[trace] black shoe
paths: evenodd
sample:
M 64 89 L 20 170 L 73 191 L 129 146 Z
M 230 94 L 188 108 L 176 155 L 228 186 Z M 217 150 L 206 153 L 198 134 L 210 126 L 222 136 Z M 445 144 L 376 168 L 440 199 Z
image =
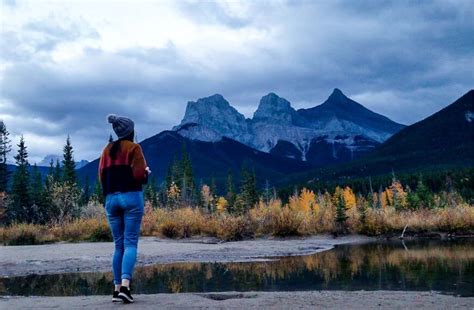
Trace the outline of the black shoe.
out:
M 119 296 L 119 291 L 115 291 L 114 290 L 113 295 L 112 301 L 115 302 L 122 302 L 122 300 Z
M 129 288 L 122 286 L 118 295 L 119 298 L 125 303 L 133 303 L 134 301 L 133 297 L 131 295 Z

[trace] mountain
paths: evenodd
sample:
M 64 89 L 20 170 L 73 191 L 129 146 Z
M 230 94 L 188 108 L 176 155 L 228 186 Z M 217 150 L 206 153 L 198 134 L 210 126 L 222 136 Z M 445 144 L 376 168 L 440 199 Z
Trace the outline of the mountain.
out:
M 187 103 L 185 115 L 179 126 L 176 126 L 172 129 L 178 132 L 183 136 L 195 140 L 211 142 L 219 141 L 223 137 L 227 137 L 238 141 L 247 140 L 248 128 L 247 122 L 244 116 L 231 106 L 227 100 L 226 101 L 222 95 L 216 94 L 209 97 L 200 99 L 195 102 L 191 101 Z
M 184 144 L 190 156 L 197 181 L 209 182 L 213 175 L 222 189 L 229 168 L 237 181 L 242 164 L 254 167 L 259 181 L 269 180 L 272 185 L 291 184 L 312 179 L 329 180 L 390 173 L 392 169 L 396 172 L 456 167 L 474 166 L 474 90 L 470 91 L 452 104 L 424 120 L 402 129 L 380 145 L 377 141 L 393 130 L 399 130 L 402 126 L 370 111 L 335 90 L 325 103 L 315 108 L 295 111 L 287 101 L 272 93 L 264 97 L 252 119 L 247 119 L 231 106 L 222 96 L 218 95 L 188 103 L 187 113 L 181 124 L 170 131 L 165 131 L 149 138 L 140 143 L 150 166 L 158 181 L 162 181 L 173 158 L 181 153 Z M 98 159 L 77 171 L 81 180 L 88 174 L 93 181 L 97 176 Z M 304 153 L 306 161 L 299 160 L 302 155 L 300 133 L 317 134 L 311 138 Z M 266 153 L 251 146 L 264 139 L 275 144 Z M 338 156 L 346 159 L 359 156 L 355 161 L 338 163 L 334 158 Z M 344 114 L 342 104 L 352 113 Z M 279 135 L 287 139 L 269 139 Z M 314 162 L 326 165 L 319 168 Z M 229 137 L 222 135 L 224 130 Z M 323 132 L 314 129 L 323 128 Z
M 251 169 L 255 169 L 259 182 L 263 183 L 267 180 L 274 184 L 290 173 L 307 171 L 311 167 L 308 163 L 287 158 L 278 157 L 251 148 L 239 142 L 225 137 L 216 142 L 195 140 L 184 137 L 173 131 L 164 131 L 145 140 L 140 143 L 148 164 L 159 182 L 163 181 L 169 166 L 176 155 L 180 156 L 184 145 L 192 161 L 194 175 L 197 182 L 202 181 L 209 183 L 212 176 L 223 189 L 228 171 L 232 171 L 236 182 L 240 175 L 241 166 L 246 165 Z M 96 179 L 99 159 L 93 161 L 78 171 L 81 181 L 87 174 L 92 181 Z
M 203 141 L 216 142 L 225 137 L 233 139 L 258 150 L 280 157 L 286 157 L 306 161 L 312 165 L 319 166 L 350 161 L 370 151 L 404 126 L 369 110 L 358 103 L 346 97 L 339 89 L 335 89 L 324 103 L 311 109 L 301 109 L 296 111 L 287 100 L 272 92 L 261 98 L 259 105 L 252 118 L 247 119 L 235 109 L 220 95 L 215 95 L 188 103 L 185 115 L 180 124 L 172 129 L 179 134 L 190 139 Z
M 39 162 L 36 164 L 40 167 L 49 167 L 51 162 L 51 160 L 55 166 L 56 162 L 57 161 L 59 161 L 61 163 L 62 163 L 63 157 L 59 155 L 55 155 L 51 154 L 49 155 L 47 155 Z M 76 166 L 76 169 L 79 169 L 89 163 L 89 161 L 85 160 L 82 160 L 75 162 Z
M 286 181 L 291 183 L 298 179 L 312 179 L 316 175 L 320 179 L 352 178 L 353 177 L 386 174 L 392 171 L 399 172 L 414 172 L 418 171 L 468 167 L 474 167 L 474 90 L 471 90 L 451 104 L 427 118 L 401 130 L 371 152 L 365 156 L 352 162 L 322 169 L 313 170 L 298 176 L 293 176 Z
M 424 165 L 474 165 L 474 90 L 471 90 L 453 103 L 443 109 L 421 121 L 405 128 L 390 138 L 383 144 L 374 151 L 367 159 L 382 162 L 390 163 L 397 166 Z
M 334 126 L 350 132 L 355 132 L 360 131 L 360 133 L 379 142 L 384 141 L 405 126 L 392 121 L 386 117 L 371 111 L 358 103 L 345 96 L 337 87 L 324 103 L 318 106 L 308 109 L 301 109 L 297 111 L 301 116 L 317 127 L 321 124 L 333 123 Z

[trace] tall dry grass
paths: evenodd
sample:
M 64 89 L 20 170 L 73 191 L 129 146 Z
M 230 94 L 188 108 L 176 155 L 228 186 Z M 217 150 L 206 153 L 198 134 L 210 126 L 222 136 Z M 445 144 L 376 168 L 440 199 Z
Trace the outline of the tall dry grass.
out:
M 271 200 L 267 203 L 261 201 L 253 208 L 243 215 L 228 214 L 225 210 L 217 213 L 209 213 L 201 208 L 185 207 L 171 210 L 165 209 L 154 209 L 146 203 L 142 226 L 142 236 L 155 236 L 171 238 L 186 238 L 194 236 L 211 236 L 226 240 L 238 240 L 250 237 L 266 235 L 282 236 L 301 235 L 311 235 L 325 233 L 335 233 L 339 231 L 335 223 L 336 206 L 329 193 L 316 195 L 310 191 L 303 190 L 300 195 L 292 197 L 286 205 L 277 199 Z M 353 201 L 346 211 L 347 219 L 344 224 L 347 232 L 375 235 L 400 233 L 407 224 L 408 232 L 433 232 L 431 231 L 474 233 L 474 207 L 463 202 L 453 207 L 397 211 L 392 205 L 379 208 L 367 208 L 365 215 L 365 221 L 361 221 L 361 212 Z M 103 207 L 97 204 L 91 204 L 81 211 L 81 218 L 49 225 L 15 224 L 0 228 L 0 242 L 4 244 L 37 244 L 61 241 L 107 241 L 112 240 Z

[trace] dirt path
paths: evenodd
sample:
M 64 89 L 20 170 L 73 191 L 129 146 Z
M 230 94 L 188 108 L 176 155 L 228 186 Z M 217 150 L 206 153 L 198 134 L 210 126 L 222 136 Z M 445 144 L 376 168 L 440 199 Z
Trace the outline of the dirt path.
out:
M 474 309 L 474 298 L 462 298 L 427 292 L 372 291 L 357 291 L 353 292 L 335 291 L 309 291 L 305 292 L 252 292 L 240 293 L 236 292 L 191 294 L 190 293 L 174 294 L 135 295 L 136 303 L 132 305 L 113 304 L 108 296 L 56 297 L 16 297 L 0 298 L 0 309 L 72 309 L 76 308 L 91 309 L 197 309 L 324 309 L 451 309 Z
M 330 236 L 316 236 L 305 238 L 279 239 L 261 239 L 233 242 L 218 243 L 215 239 L 205 238 L 181 240 L 162 239 L 149 237 L 140 239 L 139 247 L 138 266 L 162 263 L 191 262 L 221 262 L 254 261 L 285 256 L 306 255 L 330 249 L 335 245 L 340 244 L 366 242 L 374 239 L 361 236 L 348 236 L 337 238 Z M 111 259 L 113 251 L 113 242 L 102 243 L 61 243 L 48 245 L 26 246 L 0 246 L 0 277 L 22 276 L 33 274 L 45 274 L 78 272 L 109 271 L 111 267 Z

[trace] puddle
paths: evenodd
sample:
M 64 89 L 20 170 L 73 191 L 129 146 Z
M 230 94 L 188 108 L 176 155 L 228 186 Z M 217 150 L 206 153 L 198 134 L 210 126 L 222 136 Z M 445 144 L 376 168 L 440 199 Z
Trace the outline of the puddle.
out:
M 385 290 L 434 291 L 462 296 L 474 296 L 474 239 L 451 241 L 415 241 L 402 243 L 398 241 L 353 245 L 341 245 L 331 250 L 307 256 L 282 258 L 277 260 L 269 261 L 230 263 L 187 263 L 155 265 L 137 268 L 132 286 L 135 294 L 192 292 L 257 291 L 332 290 Z M 33 275 L 21 277 L 0 278 L 0 295 L 74 296 L 79 295 L 110 295 L 112 279 L 111 273 L 68 273 L 51 275 Z M 221 294 L 210 294 L 204 298 L 243 298 L 238 294 L 231 295 Z

